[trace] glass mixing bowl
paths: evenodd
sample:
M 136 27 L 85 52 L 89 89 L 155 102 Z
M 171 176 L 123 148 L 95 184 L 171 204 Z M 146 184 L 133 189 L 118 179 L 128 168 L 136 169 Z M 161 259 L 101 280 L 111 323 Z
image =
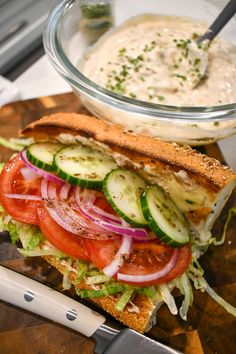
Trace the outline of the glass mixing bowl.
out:
M 197 107 L 171 106 L 149 103 L 117 94 L 102 88 L 86 77 L 78 68 L 78 62 L 89 46 L 88 35 L 84 32 L 82 24 L 83 16 L 81 10 L 84 0 L 64 0 L 55 7 L 49 16 L 44 35 L 44 45 L 47 56 L 56 70 L 72 87 L 87 109 L 95 115 L 110 122 L 116 123 L 128 130 L 154 136 L 166 140 L 193 145 L 208 144 L 236 133 L 236 103 L 224 105 Z M 113 18 L 109 12 L 106 19 L 99 28 L 102 29 L 114 19 L 115 26 L 119 25 L 127 19 L 140 14 L 145 13 L 185 16 L 211 23 L 226 3 L 226 1 L 216 0 L 203 1 L 189 0 L 114 0 L 112 6 Z M 235 15 L 219 35 L 236 46 L 236 16 Z M 104 4 L 108 1 L 100 0 Z

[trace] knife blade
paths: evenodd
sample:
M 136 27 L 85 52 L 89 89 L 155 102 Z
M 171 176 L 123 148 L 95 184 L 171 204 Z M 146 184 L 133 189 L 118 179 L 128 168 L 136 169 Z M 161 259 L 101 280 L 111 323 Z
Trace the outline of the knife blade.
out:
M 119 330 L 105 324 L 106 318 L 100 314 L 96 312 L 84 305 L 49 287 L 3 266 L 0 266 L 0 299 L 4 301 L 61 324 L 78 332 L 88 337 L 92 337 L 96 341 L 95 354 L 133 354 L 143 354 L 147 353 L 152 354 L 180 354 L 180 352 L 170 348 L 160 343 L 130 329 L 126 328 Z

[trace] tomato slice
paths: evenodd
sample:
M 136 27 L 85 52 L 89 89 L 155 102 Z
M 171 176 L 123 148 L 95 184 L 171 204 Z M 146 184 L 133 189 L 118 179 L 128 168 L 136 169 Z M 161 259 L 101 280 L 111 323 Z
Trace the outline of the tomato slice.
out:
M 115 215 L 117 215 L 111 206 L 108 202 L 103 193 L 99 191 L 96 191 L 96 198 L 94 204 L 101 209 L 106 212 Z
M 19 154 L 17 156 L 13 158 L 7 163 L 5 165 L 0 175 L 0 202 L 5 210 L 10 216 L 16 220 L 21 222 L 26 223 L 37 225 L 38 223 L 38 219 L 37 208 L 41 205 L 41 201 L 31 201 L 17 199 L 13 199 L 5 196 L 5 194 L 28 194 L 40 196 L 40 184 L 41 178 L 30 180 L 25 180 L 20 172 L 21 168 L 25 166 Z
M 162 269 L 169 261 L 174 251 L 174 249 L 164 244 L 157 240 L 146 243 L 133 243 L 133 248 L 129 257 L 124 263 L 119 272 L 123 274 L 142 275 L 150 274 Z M 92 263 L 101 270 L 109 264 L 113 260 L 121 241 L 117 240 L 106 240 L 102 241 L 85 239 L 85 246 Z M 177 262 L 174 268 L 164 277 L 149 282 L 135 283 L 133 282 L 129 284 L 143 286 L 155 285 L 169 282 L 184 273 L 191 260 L 191 250 L 189 245 L 186 245 L 179 249 L 179 254 Z
M 86 250 L 84 246 L 84 241 L 81 237 L 69 232 L 64 229 L 53 220 L 44 206 L 38 209 L 39 219 L 39 226 L 42 232 L 45 237 L 55 248 L 64 253 L 76 259 L 84 260 L 89 262 L 89 258 Z

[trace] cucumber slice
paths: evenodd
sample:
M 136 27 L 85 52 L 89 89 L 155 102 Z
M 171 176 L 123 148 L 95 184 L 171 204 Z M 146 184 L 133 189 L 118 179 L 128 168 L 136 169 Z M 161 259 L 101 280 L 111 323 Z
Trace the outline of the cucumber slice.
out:
M 141 197 L 141 204 L 144 216 L 150 227 L 155 234 L 164 242 L 174 247 L 180 247 L 189 242 L 190 230 L 187 221 L 184 216 L 170 197 L 165 193 L 163 189 L 156 185 L 148 187 Z
M 143 215 L 141 206 L 140 201 L 140 197 L 143 191 L 146 189 L 147 185 L 146 181 L 139 175 L 131 171 L 121 169 L 117 169 L 110 172 L 106 177 L 103 183 L 103 190 L 106 197 L 109 203 L 116 212 L 121 217 L 130 224 L 138 227 L 142 227 L 148 225 Z
M 26 152 L 28 160 L 34 165 L 45 170 L 52 171 L 53 169 L 53 161 L 54 155 L 64 146 L 58 143 L 43 142 L 41 143 L 36 143 L 32 144 L 27 148 Z
M 79 185 L 84 188 L 93 189 L 97 189 L 102 188 L 102 183 L 106 175 L 113 169 L 117 167 L 113 159 L 110 158 L 98 151 L 82 145 L 76 145 L 61 149 L 54 157 L 54 164 L 56 171 L 61 178 L 65 180 L 74 185 Z

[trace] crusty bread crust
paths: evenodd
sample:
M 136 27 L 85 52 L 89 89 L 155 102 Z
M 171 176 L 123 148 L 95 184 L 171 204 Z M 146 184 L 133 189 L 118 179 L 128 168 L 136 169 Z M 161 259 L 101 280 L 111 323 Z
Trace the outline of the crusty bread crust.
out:
M 61 133 L 69 133 L 73 135 L 79 135 L 93 139 L 106 145 L 116 151 L 136 161 L 144 161 L 144 163 L 161 164 L 162 168 L 174 170 L 185 170 L 198 183 L 202 185 L 211 192 L 216 192 L 233 180 L 236 180 L 236 175 L 233 171 L 216 160 L 207 156 L 197 152 L 188 146 L 180 146 L 175 143 L 169 143 L 147 136 L 125 131 L 120 127 L 106 122 L 94 117 L 75 113 L 57 113 L 43 118 L 31 124 L 21 131 L 21 135 L 30 137 L 33 136 L 37 139 L 50 139 L 57 136 Z
M 113 296 L 93 298 L 88 300 L 94 303 L 107 312 L 115 318 L 127 326 L 141 333 L 143 333 L 149 330 L 150 321 L 155 313 L 157 309 L 153 302 L 148 298 L 142 295 L 137 295 L 133 302 L 135 306 L 139 309 L 139 313 L 129 311 L 129 307 L 127 307 L 122 311 L 118 311 L 114 308 L 118 297 Z M 67 271 L 67 267 L 62 262 L 58 261 L 55 257 L 51 256 L 43 256 L 43 258 L 54 267 L 61 273 L 63 274 Z M 93 289 L 82 280 L 79 284 L 75 282 L 75 273 L 71 272 L 70 275 L 70 279 L 75 287 L 79 289 Z

